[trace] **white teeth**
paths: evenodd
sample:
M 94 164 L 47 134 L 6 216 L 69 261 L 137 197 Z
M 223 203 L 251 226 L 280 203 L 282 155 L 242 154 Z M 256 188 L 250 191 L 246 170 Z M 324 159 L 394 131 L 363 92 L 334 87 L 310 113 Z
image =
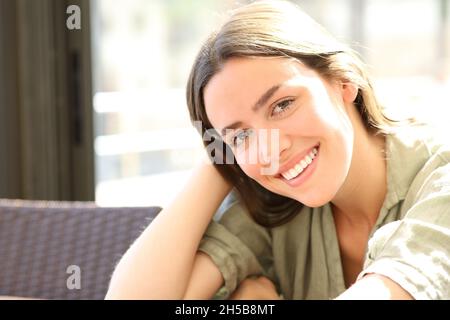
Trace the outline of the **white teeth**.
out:
M 289 174 L 291 177 L 295 177 L 297 174 L 297 170 L 296 172 L 295 168 L 289 170 Z
M 292 178 L 289 173 L 290 172 L 288 172 L 280 174 L 287 180 L 291 180 Z
M 303 169 L 307 167 L 308 164 L 307 163 L 305 160 L 301 160 L 301 162 L 300 163 L 303 168 Z
M 298 163 L 291 169 L 286 171 L 287 172 L 282 173 L 282 175 L 286 180 L 290 180 L 294 178 L 300 174 L 308 165 L 312 163 L 313 159 L 317 156 L 318 151 L 315 147 L 307 156 Z

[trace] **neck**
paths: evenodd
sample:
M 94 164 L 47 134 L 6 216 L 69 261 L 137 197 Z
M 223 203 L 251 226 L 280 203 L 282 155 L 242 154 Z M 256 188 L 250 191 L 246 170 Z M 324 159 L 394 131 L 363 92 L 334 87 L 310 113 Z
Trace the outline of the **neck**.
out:
M 361 121 L 354 121 L 355 127 L 355 135 L 353 155 L 349 173 L 342 187 L 331 202 L 334 218 L 352 225 L 367 226 L 369 232 L 376 222 L 384 200 L 387 191 L 386 170 L 386 164 L 384 151 L 385 147 L 385 136 L 376 136 L 367 132 Z

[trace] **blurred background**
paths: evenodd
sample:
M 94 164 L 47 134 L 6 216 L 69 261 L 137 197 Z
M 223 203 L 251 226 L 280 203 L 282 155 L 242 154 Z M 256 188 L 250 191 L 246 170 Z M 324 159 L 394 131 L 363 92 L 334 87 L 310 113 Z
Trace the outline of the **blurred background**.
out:
M 100 206 L 129 206 L 166 205 L 183 185 L 201 154 L 201 141 L 189 120 L 185 99 L 185 86 L 192 62 L 203 40 L 222 20 L 226 11 L 249 1 L 207 0 L 102 0 L 83 1 L 21 0 L 16 1 L 0 0 L 0 127 L 0 152 L 2 160 L 0 167 L 0 197 L 66 200 L 95 200 Z M 450 8 L 448 0 L 293 0 L 333 34 L 359 51 L 370 68 L 379 99 L 393 116 L 413 115 L 434 123 L 438 131 L 446 129 L 450 113 Z M 67 18 L 66 7 L 76 3 L 81 9 L 81 29 L 69 30 L 64 26 Z

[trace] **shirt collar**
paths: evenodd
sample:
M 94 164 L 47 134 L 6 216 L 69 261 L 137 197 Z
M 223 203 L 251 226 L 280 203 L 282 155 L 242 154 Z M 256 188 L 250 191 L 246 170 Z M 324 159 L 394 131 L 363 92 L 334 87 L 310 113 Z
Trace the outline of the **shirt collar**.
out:
M 387 191 L 380 215 L 384 213 L 384 215 L 393 207 L 401 201 L 405 199 L 407 193 L 413 181 L 417 174 L 424 165 L 431 155 L 429 148 L 427 145 L 425 135 L 426 131 L 426 127 L 415 125 L 395 128 L 391 133 L 386 136 L 386 150 L 387 172 Z

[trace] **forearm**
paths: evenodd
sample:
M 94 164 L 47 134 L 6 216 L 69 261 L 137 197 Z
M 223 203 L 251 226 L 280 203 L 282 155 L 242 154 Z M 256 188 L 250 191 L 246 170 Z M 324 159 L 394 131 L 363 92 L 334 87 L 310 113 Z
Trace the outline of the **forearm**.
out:
M 231 187 L 226 183 L 213 166 L 205 164 L 197 168 L 189 181 L 171 205 L 164 209 L 159 214 L 130 248 L 123 257 L 114 272 L 106 298 L 119 299 L 181 299 L 185 293 L 191 274 L 195 256 L 199 243 L 213 215 Z

